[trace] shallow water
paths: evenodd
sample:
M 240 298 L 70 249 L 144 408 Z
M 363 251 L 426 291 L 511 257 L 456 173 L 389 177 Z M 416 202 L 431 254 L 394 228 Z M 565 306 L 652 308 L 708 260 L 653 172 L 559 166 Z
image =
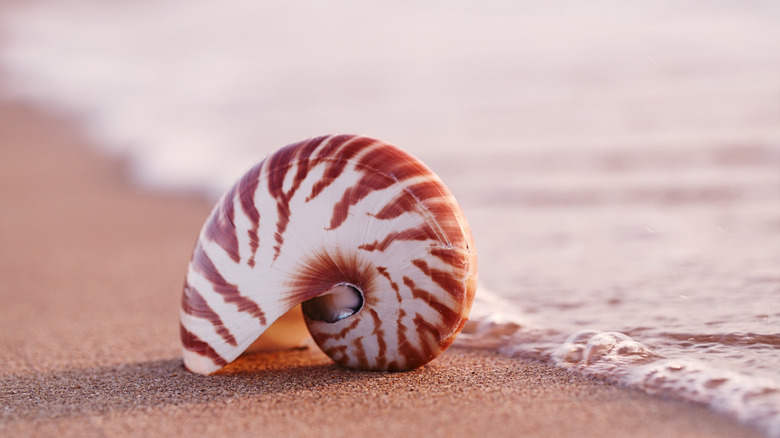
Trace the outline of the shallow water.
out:
M 137 182 L 164 189 L 195 188 L 217 196 L 247 167 L 275 148 L 309 136 L 333 132 L 361 132 L 396 143 L 426 161 L 454 191 L 471 222 L 480 255 L 480 298 L 461 344 L 493 345 L 506 354 L 542 360 L 656 393 L 700 402 L 780 437 L 780 155 L 780 4 L 773 2 L 654 1 L 628 7 L 622 2 L 520 4 L 516 2 L 428 1 L 388 6 L 378 2 L 227 2 L 215 11 L 212 2 L 170 0 L 154 2 L 45 1 L 15 6 L 0 18 L 3 41 L 0 64 L 8 80 L 2 96 L 32 100 L 77 115 L 105 149 L 130 161 Z

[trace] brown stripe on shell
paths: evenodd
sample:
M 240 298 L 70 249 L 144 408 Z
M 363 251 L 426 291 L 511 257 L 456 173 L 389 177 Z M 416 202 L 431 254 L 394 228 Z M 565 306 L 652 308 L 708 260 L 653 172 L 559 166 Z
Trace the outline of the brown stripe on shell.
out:
M 355 347 L 355 357 L 357 364 L 360 369 L 369 369 L 369 364 L 366 353 L 365 349 L 362 343 L 362 337 L 356 337 L 352 342 L 352 346 Z
M 448 246 L 461 248 L 464 247 L 468 248 L 470 237 L 467 239 L 464 235 L 464 231 L 459 220 L 451 203 L 440 200 L 439 201 L 426 203 L 425 207 L 429 215 L 437 218 L 437 224 L 443 235 L 443 240 Z
M 240 202 L 243 210 L 250 220 L 251 226 L 247 231 L 251 254 L 247 264 L 252 267 L 255 265 L 254 259 L 259 245 L 258 231 L 259 227 L 260 216 L 254 201 L 255 195 L 259 182 L 259 177 L 264 161 L 263 160 L 248 171 L 240 180 L 237 185 Z M 229 197 L 231 203 L 233 198 Z
M 290 219 L 289 199 L 283 189 L 284 181 L 288 171 L 292 165 L 293 159 L 297 151 L 297 145 L 291 145 L 279 150 L 269 157 L 269 169 L 267 181 L 269 194 L 276 200 L 277 208 L 277 216 L 276 231 L 274 235 L 276 243 L 274 247 L 274 261 L 278 258 L 283 242 L 283 236 Z
M 187 314 L 197 317 L 209 320 L 214 327 L 216 331 L 225 342 L 232 346 L 238 346 L 235 338 L 226 327 L 220 317 L 208 304 L 199 292 L 186 281 L 182 298 L 182 310 Z
M 462 279 L 455 278 L 452 275 L 445 271 L 429 267 L 425 261 L 421 259 L 415 259 L 412 263 L 419 269 L 428 276 L 445 291 L 452 295 L 460 302 L 464 294 L 466 285 L 464 283 Z
M 313 185 L 311 192 L 306 199 L 306 203 L 315 198 L 326 188 L 340 176 L 350 159 L 366 146 L 376 141 L 374 140 L 356 137 L 352 135 L 341 135 L 331 138 L 327 145 L 317 154 L 314 165 L 327 161 L 327 166 L 320 180 Z
M 322 146 L 312 158 L 312 166 L 316 166 L 331 155 L 346 142 L 352 139 L 354 136 L 346 134 L 340 134 L 342 135 L 328 136 L 322 136 L 312 139 L 318 142 L 318 146 Z
M 305 179 L 312 164 L 311 156 L 317 148 L 326 137 L 318 137 L 304 142 L 299 145 L 297 159 L 298 168 L 290 190 L 288 192 L 288 198 L 292 198 L 292 197 Z
M 429 251 L 430 255 L 438 258 L 447 264 L 456 268 L 463 269 L 467 264 L 466 259 L 459 253 L 452 249 L 444 249 L 436 248 Z
M 387 360 L 386 359 L 387 345 L 384 338 L 385 334 L 382 328 L 382 321 L 377 312 L 372 308 L 367 309 L 372 317 L 375 327 L 372 336 L 375 336 L 377 340 L 378 350 L 376 361 L 376 368 L 385 368 Z
M 183 347 L 189 351 L 209 358 L 217 365 L 221 367 L 229 363 L 217 353 L 210 345 L 203 341 L 194 334 L 190 332 L 180 323 L 180 336 Z
M 437 347 L 443 338 L 437 327 L 423 319 L 419 314 L 415 316 L 414 321 L 417 332 L 423 352 L 420 358 L 425 364 L 438 354 L 440 350 L 438 351 L 432 349 L 431 344 L 428 339 L 423 335 L 428 332 L 431 336 L 431 339 Z
M 412 293 L 415 298 L 421 299 L 429 306 L 438 312 L 442 318 L 442 326 L 448 327 L 452 327 L 456 325 L 461 317 L 460 313 L 455 311 L 439 301 L 435 295 L 424 289 L 418 287 L 412 279 L 406 276 L 403 277 L 403 282 Z M 437 334 L 434 339 L 439 340 L 443 336 L 437 331 Z
M 311 155 L 321 142 L 322 137 L 283 147 L 269 158 L 268 189 L 270 195 L 276 200 L 278 217 L 277 224 L 277 229 L 274 235 L 275 241 L 273 261 L 278 258 L 284 241 L 284 234 L 291 219 L 291 212 L 288 204 L 307 175 L 309 170 L 309 159 Z M 293 164 L 297 164 L 297 170 L 289 190 L 285 192 L 283 187 L 286 176 Z
M 419 208 L 421 202 L 434 198 L 441 197 L 443 194 L 440 183 L 436 181 L 425 181 L 405 188 L 396 198 L 389 202 L 377 213 L 372 216 L 382 220 L 393 219 L 405 213 L 413 211 Z
M 403 365 L 394 360 L 388 364 L 388 370 L 394 371 L 415 368 L 409 364 L 421 363 L 421 361 L 419 352 L 415 349 L 413 344 L 409 340 L 406 335 L 408 328 L 403 323 L 403 319 L 406 315 L 406 312 L 401 308 L 398 315 L 396 332 L 398 345 L 398 352 L 400 356 L 404 358 L 405 362 Z
M 205 233 L 207 238 L 221 246 L 233 261 L 237 263 L 241 260 L 238 249 L 238 240 L 234 223 L 234 207 L 235 185 L 225 196 L 219 204 L 213 211 L 207 222 Z
M 381 148 L 375 148 L 368 153 L 362 156 L 358 164 L 359 168 L 367 172 L 377 172 L 386 173 L 391 176 L 394 180 L 399 182 L 415 176 L 424 176 L 433 175 L 431 171 L 418 160 L 402 150 L 395 147 L 383 147 Z
M 396 282 L 393 281 L 390 275 L 387 271 L 387 267 L 376 267 L 377 271 L 389 281 L 390 285 L 395 292 L 397 300 L 400 304 L 402 302 L 402 298 L 400 294 L 399 288 Z
M 350 208 L 362 200 L 372 192 L 389 187 L 396 182 L 384 174 L 370 172 L 372 173 L 366 173 L 352 186 L 346 189 L 341 198 L 334 206 L 330 225 L 328 230 L 332 230 L 338 228 L 348 217 Z
M 266 321 L 265 314 L 255 302 L 241 295 L 236 285 L 228 282 L 223 277 L 218 271 L 209 257 L 205 252 L 199 243 L 196 247 L 191 263 L 195 270 L 203 275 L 212 285 L 215 291 L 223 296 L 223 300 L 227 303 L 232 303 L 237 305 L 238 311 L 248 313 L 259 320 L 261 325 L 266 325 Z
M 440 236 L 428 223 L 424 223 L 416 227 L 404 230 L 391 232 L 384 237 L 382 241 L 376 240 L 372 243 L 359 245 L 358 249 L 368 251 L 383 251 L 395 241 L 414 241 L 439 240 Z
M 348 333 L 356 328 L 360 322 L 360 318 L 353 318 L 352 322 L 349 326 L 345 327 L 338 332 L 333 334 L 323 333 L 319 334 L 318 336 L 321 340 L 325 340 L 330 339 L 337 340 L 342 339 L 347 336 Z

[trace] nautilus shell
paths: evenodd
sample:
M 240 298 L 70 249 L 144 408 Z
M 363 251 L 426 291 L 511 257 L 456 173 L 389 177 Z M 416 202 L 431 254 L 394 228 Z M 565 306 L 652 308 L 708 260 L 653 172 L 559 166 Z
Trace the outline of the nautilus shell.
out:
M 279 149 L 244 174 L 216 205 L 200 233 L 187 271 L 180 314 L 184 364 L 193 372 L 207 374 L 220 369 L 250 347 L 279 318 L 301 305 L 304 321 L 316 344 L 337 363 L 348 368 L 397 371 L 416 368 L 432 360 L 450 345 L 467 320 L 476 289 L 477 273 L 476 253 L 469 226 L 457 202 L 439 178 L 419 160 L 391 144 L 362 136 L 340 135 L 314 138 Z

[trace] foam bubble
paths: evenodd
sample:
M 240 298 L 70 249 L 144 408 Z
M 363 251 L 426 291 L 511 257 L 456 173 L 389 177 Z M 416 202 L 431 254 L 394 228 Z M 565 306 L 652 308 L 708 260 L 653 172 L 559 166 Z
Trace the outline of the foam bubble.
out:
M 643 344 L 634 340 L 627 335 L 619 332 L 603 332 L 596 330 L 582 330 L 571 335 L 558 350 L 554 356 L 559 364 L 578 364 L 584 366 L 593 365 L 597 363 L 606 363 L 629 362 L 639 363 L 653 357 L 654 353 Z

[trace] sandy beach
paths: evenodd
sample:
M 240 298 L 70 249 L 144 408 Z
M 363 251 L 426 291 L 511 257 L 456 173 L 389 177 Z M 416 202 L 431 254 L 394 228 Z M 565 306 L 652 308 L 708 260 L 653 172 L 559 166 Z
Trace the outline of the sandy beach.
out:
M 0 436 L 206 436 L 471 436 L 632 436 L 737 437 L 758 436 L 757 432 L 702 407 L 660 398 L 567 373 L 550 365 L 507 358 L 489 352 L 455 347 L 422 369 L 403 373 L 356 372 L 339 368 L 317 350 L 299 350 L 245 356 L 215 376 L 197 376 L 183 369 L 178 342 L 178 305 L 182 281 L 195 237 L 211 206 L 200 197 L 146 192 L 127 183 L 121 156 L 113 159 L 99 156 L 73 122 L 20 104 L 4 102 L 0 107 L 0 195 L 3 205 L 0 221 L 0 355 Z

